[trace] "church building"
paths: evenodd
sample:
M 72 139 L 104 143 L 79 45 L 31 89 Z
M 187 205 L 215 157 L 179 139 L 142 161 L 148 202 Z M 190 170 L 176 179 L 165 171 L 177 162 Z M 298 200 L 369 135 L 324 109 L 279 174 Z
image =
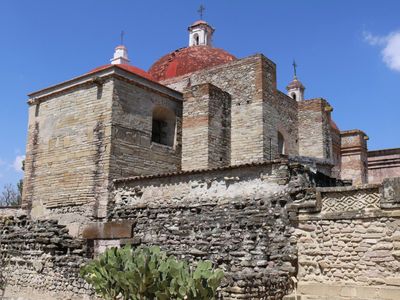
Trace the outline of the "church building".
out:
M 366 133 L 359 129 L 340 131 L 331 116 L 333 108 L 325 98 L 306 99 L 304 86 L 296 75 L 283 93 L 277 89 L 276 64 L 261 54 L 240 59 L 222 49 L 213 47 L 214 27 L 201 19 L 188 27 L 188 46 L 173 51 L 160 58 L 146 71 L 131 65 L 125 45 L 116 46 L 111 63 L 94 69 L 83 75 L 36 92 L 29 95 L 29 123 L 23 203 L 36 216 L 46 215 L 46 210 L 72 205 L 92 203 L 92 213 L 98 218 L 104 218 L 114 179 L 202 169 L 210 169 L 269 161 L 285 157 L 302 162 L 333 178 L 352 181 L 353 185 L 382 182 L 383 178 L 400 176 L 400 149 L 380 150 L 368 152 Z
M 157 245 L 167 253 L 196 264 L 198 260 L 209 260 L 226 274 L 218 291 L 218 299 L 232 300 L 245 299 L 267 300 L 322 299 L 353 300 L 400 299 L 400 148 L 368 151 L 368 135 L 360 129 L 340 130 L 332 118 L 333 108 L 325 98 L 307 99 L 304 86 L 297 75 L 294 62 L 294 76 L 284 91 L 278 90 L 276 64 L 260 53 L 242 59 L 213 45 L 214 27 L 201 19 L 188 27 L 188 45 L 162 56 L 146 71 L 135 66 L 135 60 L 131 62 L 125 45 L 118 45 L 110 62 L 79 76 L 30 94 L 28 133 L 22 201 L 21 207 L 0 208 L 0 258 L 9 262 L 1 266 L 0 286 L 6 280 L 5 296 L 21 299 L 60 300 L 96 299 L 94 291 L 79 275 L 80 267 L 111 246 L 146 246 Z

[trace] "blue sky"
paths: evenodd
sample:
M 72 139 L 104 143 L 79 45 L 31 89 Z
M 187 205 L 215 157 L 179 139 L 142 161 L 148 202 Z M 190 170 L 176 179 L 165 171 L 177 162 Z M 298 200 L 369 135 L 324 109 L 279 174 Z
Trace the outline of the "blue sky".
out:
M 399 19 L 400 1 L 396 0 L 334 0 L 298 0 L 288 1 L 235 0 L 191 1 L 75 0 L 63 1 L 47 0 L 0 0 L 0 11 L 1 106 L 0 115 L 0 187 L 7 183 L 14 183 L 24 174 L 16 169 L 25 151 L 27 120 L 27 94 L 34 91 L 84 73 L 93 68 L 108 63 L 114 48 L 119 42 L 120 30 L 126 31 L 125 43 L 128 48 L 132 64 L 147 70 L 155 60 L 170 51 L 187 45 L 188 39 L 187 26 L 199 18 L 197 10 L 201 2 L 206 8 L 204 19 L 216 28 L 213 45 L 225 49 L 240 58 L 261 52 L 277 64 L 278 87 L 283 90 L 292 77 L 292 61 L 294 57 L 298 64 L 298 76 L 306 87 L 306 98 L 323 97 L 334 106 L 333 117 L 342 130 L 358 128 L 363 130 L 370 136 L 369 149 L 400 147 L 400 91 L 400 23 Z

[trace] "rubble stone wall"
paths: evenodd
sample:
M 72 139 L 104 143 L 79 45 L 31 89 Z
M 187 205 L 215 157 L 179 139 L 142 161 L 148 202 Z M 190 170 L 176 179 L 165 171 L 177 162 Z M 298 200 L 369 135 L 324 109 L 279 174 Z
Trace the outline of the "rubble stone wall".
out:
M 86 282 L 79 277 L 79 267 L 88 260 L 86 243 L 69 235 L 67 227 L 54 220 L 44 220 L 32 221 L 25 215 L 16 216 L 0 217 L 0 284 L 5 287 L 5 292 L 2 296 L 14 299 L 44 300 L 57 299 L 88 299 L 92 292 Z
M 114 203 L 110 206 L 109 221 L 119 222 L 133 220 L 133 240 L 135 244 L 151 245 L 155 244 L 177 256 L 192 261 L 198 259 L 209 259 L 226 272 L 222 293 L 225 299 L 280 299 L 291 290 L 290 276 L 296 275 L 296 241 L 293 227 L 290 223 L 287 207 L 295 198 L 308 198 L 303 188 L 312 186 L 312 174 L 284 163 L 274 163 L 235 168 L 218 169 L 205 172 L 184 172 L 171 176 L 151 176 L 116 182 L 116 187 Z

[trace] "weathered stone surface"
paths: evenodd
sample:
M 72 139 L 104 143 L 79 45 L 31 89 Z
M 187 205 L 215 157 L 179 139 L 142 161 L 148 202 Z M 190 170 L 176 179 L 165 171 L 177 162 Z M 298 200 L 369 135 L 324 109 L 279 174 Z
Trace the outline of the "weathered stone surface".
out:
M 132 222 L 107 222 L 105 223 L 91 223 L 86 226 L 83 231 L 82 237 L 86 239 L 125 239 L 132 237 Z
M 68 233 L 65 226 L 51 220 L 35 221 L 23 215 L 18 217 L 0 217 L 0 259 L 1 263 L 0 278 L 5 284 L 5 296 L 17 296 L 23 299 L 66 299 L 82 299 L 93 294 L 86 283 L 79 276 L 79 267 L 89 260 L 88 251 L 85 241 L 72 238 Z

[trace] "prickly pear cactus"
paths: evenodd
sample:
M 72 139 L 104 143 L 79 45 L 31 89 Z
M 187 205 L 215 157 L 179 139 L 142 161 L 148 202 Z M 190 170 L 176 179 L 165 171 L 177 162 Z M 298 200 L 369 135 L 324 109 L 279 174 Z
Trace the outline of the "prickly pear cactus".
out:
M 81 275 L 95 290 L 97 294 L 107 300 L 123 299 L 124 300 L 152 300 L 154 299 L 165 300 L 175 299 L 180 300 L 206 300 L 215 299 L 216 291 L 222 280 L 224 275 L 221 269 L 214 269 L 211 262 L 207 261 L 200 261 L 195 268 L 191 268 L 186 261 L 181 261 L 172 256 L 168 256 L 157 247 L 143 248 L 138 248 L 134 249 L 129 245 L 122 248 L 111 248 L 104 253 L 97 259 L 82 267 L 81 271 Z

